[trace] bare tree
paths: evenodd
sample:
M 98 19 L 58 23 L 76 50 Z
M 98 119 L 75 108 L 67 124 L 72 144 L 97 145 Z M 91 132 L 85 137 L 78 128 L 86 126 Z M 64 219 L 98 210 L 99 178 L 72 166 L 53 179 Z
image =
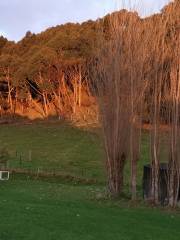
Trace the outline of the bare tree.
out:
M 132 199 L 136 199 L 136 169 L 137 161 L 139 158 L 140 140 L 141 118 L 141 113 L 143 98 L 143 92 L 145 91 L 146 85 L 143 76 L 143 69 L 144 59 L 146 56 L 143 52 L 145 41 L 142 45 L 142 30 L 140 27 L 140 18 L 135 14 L 122 11 L 121 14 L 114 14 L 110 17 L 109 22 L 112 38 L 108 41 L 105 40 L 101 34 L 99 52 L 92 64 L 92 68 L 91 75 L 93 87 L 99 103 L 100 109 L 105 142 L 105 146 L 107 157 L 108 183 L 110 191 L 113 197 L 121 194 L 123 187 L 123 181 L 125 161 L 126 161 L 130 155 L 131 162 L 131 183 Z

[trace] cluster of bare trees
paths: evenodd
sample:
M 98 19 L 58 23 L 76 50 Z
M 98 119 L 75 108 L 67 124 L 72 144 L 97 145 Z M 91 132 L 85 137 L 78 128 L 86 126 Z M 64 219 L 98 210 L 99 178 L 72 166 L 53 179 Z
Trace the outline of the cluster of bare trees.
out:
M 76 64 L 72 65 L 62 66 L 55 67 L 57 66 L 50 67 L 48 74 L 44 75 L 39 70 L 39 76 L 35 80 L 36 89 L 34 89 L 37 95 L 39 95 L 41 100 L 43 113 L 44 113 L 44 117 L 48 117 L 52 111 L 52 109 L 55 109 L 57 115 L 60 118 L 68 114 L 76 113 L 77 106 L 81 106 L 82 91 L 86 91 L 84 81 L 82 81 L 82 75 L 83 73 L 81 69 L 81 64 Z M 36 101 L 31 98 L 31 103 Z M 31 87 L 33 87 L 31 83 Z
M 123 12 L 119 15 L 117 14 L 112 15 L 109 23 L 112 35 L 112 39 L 108 42 L 104 42 L 103 37 L 101 38 L 100 49 L 98 57 L 94 61 L 92 71 L 92 83 L 97 94 L 100 108 L 103 130 L 105 138 L 105 147 L 107 155 L 107 167 L 109 179 L 109 190 L 113 196 L 117 196 L 122 193 L 123 185 L 123 177 L 125 162 L 130 157 L 131 165 L 131 182 L 132 198 L 135 199 L 136 195 L 136 170 L 137 162 L 139 158 L 140 151 L 141 117 L 143 94 L 146 89 L 146 82 L 143 77 L 144 59 L 146 57 L 146 53 L 144 50 L 144 44 L 142 40 L 143 34 L 142 30 L 139 26 L 141 23 L 139 17 L 132 13 Z
M 151 198 L 155 203 L 159 203 L 159 197 L 160 177 L 159 173 L 160 161 L 161 135 L 161 126 L 165 118 L 168 126 L 168 130 L 166 134 L 168 141 L 167 148 L 169 148 L 169 153 L 167 157 L 168 169 L 167 178 L 168 194 L 167 199 L 170 206 L 176 206 L 179 192 L 180 168 L 180 153 L 178 148 L 180 137 L 179 132 L 180 116 L 179 112 L 180 108 L 180 63 L 179 48 L 180 40 L 178 32 L 176 28 L 178 19 L 177 13 L 178 1 L 174 3 L 170 5 L 166 12 L 144 20 L 140 19 L 135 13 L 129 13 L 123 10 L 120 15 L 116 14 L 112 14 L 109 20 L 109 24 L 112 36 L 109 42 L 104 40 L 103 29 L 100 31 L 99 50 L 90 70 L 92 77 L 92 84 L 99 103 L 105 142 L 105 146 L 107 158 L 108 183 L 110 192 L 112 196 L 117 196 L 121 194 L 123 190 L 123 184 L 124 168 L 126 160 L 129 160 L 131 164 L 131 177 L 130 182 L 132 199 L 136 199 L 137 171 L 137 162 L 140 157 L 142 118 L 145 102 L 149 108 L 150 136 L 151 154 L 150 152 L 151 170 Z
M 177 14 L 180 4 L 176 1 L 167 7 L 166 11 L 159 16 L 158 25 L 152 24 L 148 27 L 155 41 L 155 44 L 150 44 L 151 51 L 155 52 L 154 53 L 153 63 L 150 63 L 150 72 L 154 72 L 153 79 L 149 73 L 149 91 L 151 91 L 149 99 L 151 110 L 150 118 L 151 128 L 151 155 L 152 177 L 152 198 L 156 204 L 159 202 L 160 171 L 159 171 L 161 160 L 162 137 L 164 134 L 161 129 L 162 122 L 165 121 L 167 125 L 167 130 L 165 136 L 167 140 L 165 147 L 167 150 L 163 160 L 167 163 L 167 173 L 166 177 L 167 191 L 167 203 L 171 206 L 176 206 L 179 197 L 180 167 L 179 137 L 180 125 L 180 111 L 179 85 L 180 78 L 179 74 L 180 68 L 180 34 L 178 30 L 178 14 Z
M 21 112 L 29 111 L 31 109 L 35 109 L 41 116 L 45 118 L 51 115 L 55 114 L 61 118 L 67 115 L 76 114 L 77 108 L 82 106 L 82 95 L 89 95 L 88 85 L 84 68 L 83 64 L 79 63 L 75 63 L 71 64 L 63 65 L 61 64 L 50 66 L 46 69 L 46 74 L 44 74 L 43 69 L 39 68 L 38 73 L 32 78 L 34 79 L 24 78 L 23 84 L 16 85 L 14 80 L 11 75 L 10 77 L 9 68 L 4 68 L 4 87 L 1 93 L 1 108 L 2 115 L 4 110 L 11 114 L 15 114 Z M 3 100 L 4 106 L 2 103 Z

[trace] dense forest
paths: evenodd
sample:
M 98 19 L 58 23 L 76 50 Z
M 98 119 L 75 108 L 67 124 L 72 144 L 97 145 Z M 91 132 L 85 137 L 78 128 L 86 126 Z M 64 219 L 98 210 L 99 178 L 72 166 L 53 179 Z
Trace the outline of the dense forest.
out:
M 70 23 L 50 28 L 39 34 L 34 34 L 28 31 L 23 39 L 17 43 L 8 40 L 2 36 L 0 38 L 0 116 L 13 116 L 17 115 L 26 116 L 32 119 L 39 117 L 46 118 L 52 115 L 69 119 L 78 118 L 86 121 L 98 119 L 98 112 L 95 98 L 96 92 L 96 86 L 92 84 L 93 82 L 91 71 L 94 61 L 98 61 L 96 54 L 99 48 L 104 46 L 99 46 L 101 42 L 99 39 L 103 39 L 103 43 L 108 41 L 114 37 L 110 24 L 110 19 L 116 16 L 124 29 L 126 33 L 133 18 L 134 25 L 140 26 L 142 36 L 147 36 L 150 40 L 149 48 L 147 52 L 148 56 L 148 61 L 144 73 L 144 77 L 149 76 L 148 72 L 150 67 L 149 62 L 153 64 L 154 68 L 158 68 L 159 74 L 163 74 L 164 86 L 168 83 L 171 65 L 174 52 L 179 50 L 176 42 L 179 36 L 179 25 L 180 21 L 178 12 L 180 12 L 178 0 L 164 7 L 160 14 L 156 14 L 145 19 L 141 19 L 136 12 L 130 12 L 123 10 L 114 13 L 96 21 L 88 21 L 81 24 L 76 24 Z M 164 41 L 167 48 L 163 62 L 159 65 L 157 53 L 153 47 L 156 40 L 156 34 L 150 30 L 155 29 L 158 33 L 161 29 L 163 19 L 168 22 L 165 25 L 166 35 Z M 150 106 L 148 101 L 151 91 L 145 93 L 147 97 L 143 112 L 144 121 L 149 122 Z M 153 82 L 157 70 L 146 80 Z M 126 34 L 124 34 L 123 45 L 127 43 Z M 162 107 L 162 117 L 165 104 L 163 102 Z

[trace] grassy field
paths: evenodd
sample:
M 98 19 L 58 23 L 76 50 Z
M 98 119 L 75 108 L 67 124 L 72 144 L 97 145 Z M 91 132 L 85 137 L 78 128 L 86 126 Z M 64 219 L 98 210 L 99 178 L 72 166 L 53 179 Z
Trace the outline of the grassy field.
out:
M 110 240 L 180 240 L 180 231 L 179 226 L 180 220 L 180 216 L 178 212 L 172 212 L 146 206 L 141 199 L 135 207 L 128 199 L 128 193 L 122 201 L 110 201 L 107 196 L 105 184 L 106 180 L 105 175 L 103 146 L 99 131 L 95 129 L 89 131 L 76 128 L 64 123 L 37 122 L 32 124 L 28 124 L 0 125 L 0 148 L 6 148 L 10 154 L 9 167 L 14 168 L 30 169 L 35 172 L 39 170 L 43 170 L 48 172 L 55 171 L 62 174 L 84 179 L 93 179 L 97 180 L 96 184 L 89 185 L 84 182 L 80 184 L 75 181 L 67 181 L 67 179 L 46 178 L 43 182 L 40 178 L 33 178 L 22 175 L 11 175 L 10 181 L 4 182 L 0 182 L 0 209 L 1 213 L 0 230 L 0 240 L 18 240 L 23 239 L 32 240 L 36 239 L 49 240 L 91 240 L 95 239 Z M 142 143 L 142 154 L 140 162 L 138 164 L 138 185 L 139 193 L 141 196 L 141 188 L 143 165 L 148 162 L 149 143 L 147 134 L 144 132 Z M 126 190 L 128 191 L 129 167 L 127 163 L 125 175 L 126 179 Z
M 0 136 L 0 149 L 6 148 L 10 154 L 9 161 L 9 168 L 17 168 L 30 169 L 35 172 L 42 171 L 62 173 L 64 175 L 69 175 L 89 179 L 97 180 L 98 182 L 105 183 L 105 158 L 103 148 L 102 138 L 98 130 L 94 129 L 89 131 L 76 128 L 62 122 L 48 123 L 37 122 L 33 124 L 15 125 L 1 125 Z M 143 165 L 148 162 L 148 138 L 144 133 L 143 137 L 142 152 L 141 162 L 140 160 L 138 164 L 138 185 L 141 186 L 142 178 Z M 126 183 L 128 183 L 129 175 L 129 167 L 127 163 L 125 175 Z
M 104 188 L 96 186 L 86 186 L 55 183 L 51 183 L 43 181 L 27 181 L 15 179 L 8 182 L 0 184 L 0 207 L 1 211 L 0 232 L 0 240 L 32 240 L 36 239 L 41 240 L 98 240 L 179 240 L 180 238 L 180 230 L 179 226 L 180 220 L 180 215 L 172 212 L 167 213 L 161 210 L 144 207 L 134 207 L 130 206 L 125 202 L 114 202 L 104 199 Z
M 59 122 L 60 123 L 39 123 L 27 125 L 2 125 L 0 131 L 0 144 L 1 148 L 7 148 L 10 155 L 9 167 L 14 168 L 18 168 L 31 169 L 35 171 L 42 170 L 49 172 L 52 171 L 59 172 L 64 174 L 87 178 L 95 178 L 100 181 L 104 180 L 104 157 L 100 139 L 98 135 L 81 129 L 75 128 L 67 124 Z

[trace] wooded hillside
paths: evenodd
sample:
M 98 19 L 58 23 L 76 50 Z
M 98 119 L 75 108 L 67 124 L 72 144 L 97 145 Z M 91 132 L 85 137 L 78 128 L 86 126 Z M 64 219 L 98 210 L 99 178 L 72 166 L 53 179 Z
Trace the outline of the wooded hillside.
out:
M 144 77 L 150 76 L 148 72 L 152 63 L 164 77 L 164 84 L 168 84 L 170 71 L 169 71 L 175 51 L 178 51 L 177 39 L 179 38 L 180 17 L 178 13 L 180 11 L 178 0 L 173 3 L 171 3 L 162 10 L 161 14 L 154 15 L 145 19 L 141 19 L 136 13 L 131 13 L 124 10 L 114 13 L 96 21 L 88 21 L 81 24 L 76 24 L 70 23 L 50 28 L 39 34 L 34 34 L 28 31 L 23 39 L 17 43 L 9 41 L 3 37 L 0 37 L 0 113 L 2 116 L 7 115 L 16 115 L 27 116 L 33 119 L 37 117 L 45 118 L 51 115 L 55 115 L 61 118 L 79 118 L 87 121 L 90 119 L 97 120 L 97 108 L 94 96 L 97 93 L 91 91 L 92 81 L 89 68 L 96 56 L 97 49 L 99 48 L 99 39 L 101 38 L 108 42 L 114 36 L 109 25 L 111 17 L 118 16 L 118 21 L 125 23 L 123 26 L 128 31 L 129 23 L 133 18 L 134 23 L 140 27 L 142 36 L 147 36 L 152 35 L 148 50 L 146 52 L 149 56 L 146 69 L 144 71 Z M 156 43 L 156 36 L 151 30 L 155 28 L 157 31 L 161 31 L 162 21 L 166 21 L 166 38 L 165 36 L 166 51 L 163 65 L 158 62 L 159 57 L 153 47 Z M 147 92 L 147 99 L 144 111 L 144 121 L 148 121 L 149 112 L 150 112 L 148 100 L 150 92 Z M 151 76 L 148 80 L 153 82 L 155 75 L 152 71 Z M 126 45 L 127 40 L 124 34 L 123 44 Z

